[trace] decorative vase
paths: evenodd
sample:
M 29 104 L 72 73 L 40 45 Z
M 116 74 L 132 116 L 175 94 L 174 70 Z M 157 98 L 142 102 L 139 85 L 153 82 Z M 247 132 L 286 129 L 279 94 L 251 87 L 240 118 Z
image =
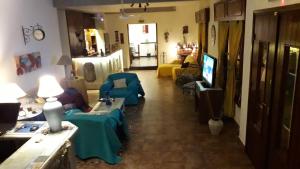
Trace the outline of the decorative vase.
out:
M 219 135 L 223 127 L 223 121 L 221 120 L 216 120 L 210 119 L 208 123 L 209 124 L 209 128 L 212 135 Z

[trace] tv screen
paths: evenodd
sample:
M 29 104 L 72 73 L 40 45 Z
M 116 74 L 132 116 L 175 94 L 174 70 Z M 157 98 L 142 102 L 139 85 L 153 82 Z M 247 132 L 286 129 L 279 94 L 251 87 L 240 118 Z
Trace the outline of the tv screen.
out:
M 214 85 L 215 80 L 215 76 L 216 70 L 217 62 L 216 58 L 213 57 L 207 54 L 204 54 L 203 57 L 203 64 L 202 77 L 204 81 L 208 87 L 213 87 Z

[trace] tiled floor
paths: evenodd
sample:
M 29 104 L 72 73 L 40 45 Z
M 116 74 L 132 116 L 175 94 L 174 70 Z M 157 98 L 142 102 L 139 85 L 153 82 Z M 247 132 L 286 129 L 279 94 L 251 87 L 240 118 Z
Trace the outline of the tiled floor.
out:
M 157 66 L 157 58 L 155 57 L 141 57 L 133 59 L 131 66 L 132 67 L 146 67 L 153 66 Z
M 156 71 L 137 71 L 146 94 L 145 99 L 140 102 L 139 106 L 127 108 L 126 114 L 128 119 L 131 138 L 126 148 L 122 153 L 123 160 L 120 164 L 112 166 L 98 159 L 92 159 L 84 161 L 78 160 L 78 168 L 82 168 L 90 169 L 94 168 L 115 169 L 211 169 L 253 169 L 252 165 L 247 156 L 244 152 L 244 148 L 241 144 L 238 138 L 238 127 L 232 122 L 225 122 L 225 126 L 220 136 L 211 136 L 207 125 L 198 123 L 198 115 L 194 110 L 194 100 L 192 95 L 183 95 L 181 89 L 177 87 L 171 79 L 156 79 Z

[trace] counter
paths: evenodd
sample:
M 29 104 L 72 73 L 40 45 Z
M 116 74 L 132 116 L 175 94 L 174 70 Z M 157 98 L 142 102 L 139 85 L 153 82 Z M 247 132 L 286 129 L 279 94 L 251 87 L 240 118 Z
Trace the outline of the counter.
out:
M 94 71 L 96 78 L 94 81 L 85 81 L 86 88 L 91 90 L 94 89 L 98 90 L 100 86 L 106 79 L 109 74 L 118 72 L 122 72 L 124 71 L 123 62 L 123 52 L 121 49 L 110 54 L 105 56 L 89 57 L 84 57 L 74 58 L 72 59 L 75 73 L 76 76 L 80 76 L 84 78 L 85 77 L 84 68 L 84 64 L 88 63 L 92 63 L 94 66 Z

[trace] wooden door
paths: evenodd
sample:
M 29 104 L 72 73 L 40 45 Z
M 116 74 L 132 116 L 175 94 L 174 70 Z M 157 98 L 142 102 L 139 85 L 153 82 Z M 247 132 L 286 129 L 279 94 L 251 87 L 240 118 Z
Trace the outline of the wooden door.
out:
M 300 162 L 299 158 L 300 150 L 300 82 L 298 75 L 300 75 L 299 64 L 300 42 L 300 20 L 299 16 L 300 10 L 293 11 L 285 12 L 280 13 L 280 18 L 278 48 L 278 58 L 276 64 L 276 73 L 273 110 L 274 113 L 272 118 L 270 131 L 269 166 L 270 169 L 300 169 Z
M 278 16 L 273 13 L 267 13 L 265 14 L 257 14 L 254 16 L 253 45 L 252 54 L 251 69 L 250 86 L 248 108 L 247 130 L 246 145 L 246 150 L 256 169 L 266 169 L 267 162 L 268 142 L 269 118 L 271 110 L 272 86 L 274 62 L 276 54 L 276 41 Z

